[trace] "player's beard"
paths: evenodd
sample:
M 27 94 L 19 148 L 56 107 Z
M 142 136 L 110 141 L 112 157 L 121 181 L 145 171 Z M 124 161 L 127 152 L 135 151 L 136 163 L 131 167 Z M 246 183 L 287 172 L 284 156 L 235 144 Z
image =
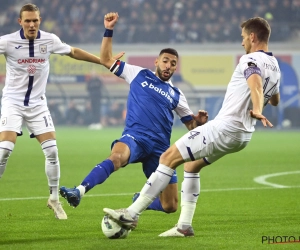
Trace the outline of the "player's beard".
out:
M 167 77 L 166 78 L 163 74 L 163 72 L 157 65 L 157 69 L 156 69 L 158 77 L 162 80 L 164 81 L 168 81 L 172 76 L 174 74 L 170 72 L 169 76 Z

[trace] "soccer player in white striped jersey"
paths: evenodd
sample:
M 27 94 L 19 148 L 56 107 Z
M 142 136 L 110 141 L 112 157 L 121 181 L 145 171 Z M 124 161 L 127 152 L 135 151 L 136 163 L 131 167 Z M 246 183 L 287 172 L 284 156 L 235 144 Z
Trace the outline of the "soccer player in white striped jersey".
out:
M 49 58 L 51 54 L 67 55 L 75 59 L 100 64 L 100 58 L 83 50 L 73 47 L 61 42 L 59 38 L 53 34 L 45 32 L 39 29 L 41 21 L 39 8 L 33 4 L 26 4 L 21 9 L 18 21 L 21 27 L 19 31 L 0 37 L 0 54 L 4 55 L 6 59 L 6 78 L 2 96 L 1 108 L 0 139 L 0 177 L 2 176 L 7 164 L 7 161 L 13 150 L 16 142 L 17 136 L 22 134 L 22 123 L 24 122 L 32 138 L 35 137 L 41 145 L 45 158 L 45 171 L 47 176 L 50 196 L 46 205 L 53 210 L 57 219 L 67 219 L 67 216 L 59 201 L 58 190 L 60 174 L 60 167 L 56 142 L 55 130 L 51 115 L 48 109 L 45 94 L 45 90 L 49 73 Z M 121 58 L 122 54 L 116 58 Z
M 277 106 L 280 100 L 279 88 L 281 73 L 276 59 L 271 52 L 268 52 L 268 43 L 271 30 L 267 21 L 259 17 L 248 19 L 241 24 L 242 32 L 242 45 L 246 52 L 240 59 L 229 83 L 221 109 L 215 118 L 207 123 L 192 130 L 178 140 L 166 151 L 160 156 L 160 163 L 156 170 L 149 178 L 141 191 L 137 200 L 127 208 L 116 210 L 104 208 L 104 212 L 125 226 L 135 228 L 135 219 L 159 194 L 167 185 L 174 171 L 180 164 L 184 163 L 184 179 L 181 192 L 181 213 L 176 226 L 158 236 L 165 237 L 183 237 L 194 236 L 192 221 L 200 191 L 200 184 L 199 179 L 193 177 L 204 167 L 211 164 L 227 154 L 237 152 L 245 148 L 251 139 L 257 120 L 261 121 L 265 127 L 273 126 L 263 114 L 263 107 L 268 104 Z

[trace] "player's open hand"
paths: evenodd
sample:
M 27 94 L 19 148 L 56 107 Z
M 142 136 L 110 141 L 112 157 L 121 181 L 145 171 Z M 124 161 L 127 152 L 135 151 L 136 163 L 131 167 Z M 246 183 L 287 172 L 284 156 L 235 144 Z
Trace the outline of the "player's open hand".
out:
M 104 25 L 106 29 L 110 29 L 112 30 L 117 22 L 119 17 L 118 13 L 116 12 L 109 12 L 111 13 L 107 13 L 104 17 Z
M 252 110 L 250 110 L 250 113 L 251 117 L 259 120 L 262 122 L 264 127 L 270 126 L 268 127 L 273 127 L 273 125 L 266 117 L 259 113 L 256 113 Z
M 122 52 L 118 53 L 118 54 L 113 56 L 113 59 L 117 60 L 121 58 L 122 58 L 125 53 L 126 52 Z
M 195 116 L 196 115 L 192 115 L 193 119 L 196 121 L 198 126 L 200 126 L 204 124 L 208 121 L 208 112 L 204 110 L 199 110 L 197 115 Z

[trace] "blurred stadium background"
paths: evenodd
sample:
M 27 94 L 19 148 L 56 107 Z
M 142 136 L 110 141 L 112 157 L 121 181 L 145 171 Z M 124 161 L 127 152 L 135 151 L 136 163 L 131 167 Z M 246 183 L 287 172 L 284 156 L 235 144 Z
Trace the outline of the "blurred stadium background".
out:
M 154 68 L 154 59 L 162 48 L 172 47 L 178 50 L 180 57 L 180 63 L 177 71 L 172 80 L 186 95 L 191 107 L 195 113 L 199 108 L 209 110 L 210 118 L 214 118 L 221 106 L 226 88 L 238 60 L 244 53 L 241 43 L 240 31 L 239 27 L 241 22 L 253 16 L 260 16 L 265 18 L 270 22 L 272 30 L 269 49 L 279 60 L 282 73 L 281 86 L 281 93 L 282 101 L 279 107 L 266 107 L 265 113 L 278 129 L 300 128 L 300 94 L 299 90 L 300 68 L 300 0 L 187 0 L 129 0 L 125 1 L 117 0 L 37 0 L 33 2 L 40 7 L 42 19 L 41 30 L 52 32 L 59 36 L 61 40 L 73 46 L 79 47 L 98 55 L 103 32 L 103 15 L 111 11 L 119 13 L 120 19 L 114 33 L 114 53 L 125 51 L 124 61 L 149 68 Z M 96 75 L 102 81 L 105 90 L 101 99 L 102 121 L 112 113 L 112 107 L 115 102 L 119 104 L 116 114 L 120 116 L 124 115 L 127 95 L 129 87 L 124 81 L 112 75 L 104 67 L 76 61 L 67 57 L 52 55 L 51 60 L 51 69 L 47 91 L 48 103 L 56 125 L 90 125 L 86 117 L 89 107 L 89 97 L 86 84 L 92 75 Z M 28 2 L 19 0 L 0 0 L 1 7 L 0 14 L 0 35 L 14 32 L 20 28 L 17 22 L 21 6 Z M 0 84 L 3 89 L 5 75 L 5 59 L 2 55 L 0 59 Z M 69 120 L 67 113 L 70 108 L 78 110 L 76 117 Z M 122 125 L 122 121 L 113 125 Z

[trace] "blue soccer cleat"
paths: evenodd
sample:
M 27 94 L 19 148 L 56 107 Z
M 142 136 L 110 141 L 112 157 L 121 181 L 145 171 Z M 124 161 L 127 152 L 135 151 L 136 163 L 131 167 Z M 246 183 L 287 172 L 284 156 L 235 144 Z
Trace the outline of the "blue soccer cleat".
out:
M 132 202 L 134 203 L 136 201 L 140 194 L 141 193 L 138 192 L 134 193 L 134 194 L 132 198 Z
M 137 200 L 140 195 L 140 194 L 141 193 L 138 192 L 134 193 L 134 194 L 132 198 L 132 203 L 133 203 Z M 148 206 L 146 209 L 147 210 L 151 210 Z
M 71 188 L 67 188 L 63 186 L 60 189 L 60 193 L 63 198 L 65 198 L 70 205 L 70 206 L 77 207 L 79 205 L 81 198 L 79 189 L 75 188 L 77 187 Z

